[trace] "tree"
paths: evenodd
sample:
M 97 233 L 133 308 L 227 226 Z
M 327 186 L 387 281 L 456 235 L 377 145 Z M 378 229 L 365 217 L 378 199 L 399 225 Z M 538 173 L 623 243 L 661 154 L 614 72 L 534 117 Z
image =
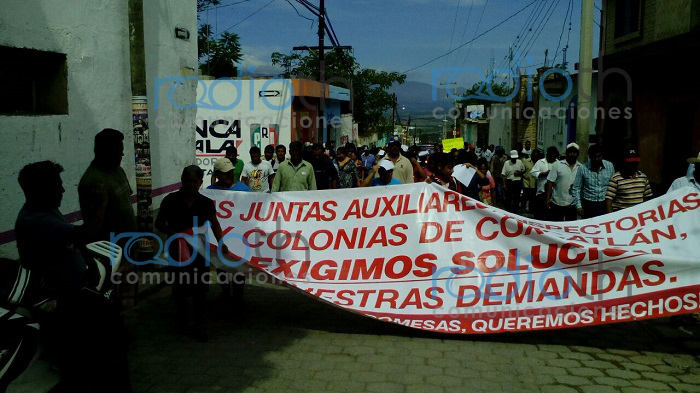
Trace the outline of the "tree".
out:
M 325 55 L 325 78 L 330 84 L 351 89 L 354 120 L 359 123 L 360 135 L 365 136 L 375 131 L 381 132 L 387 128 L 383 126 L 385 118 L 384 113 L 395 104 L 393 97 L 387 90 L 395 83 L 404 83 L 406 75 L 395 72 L 378 71 L 373 69 L 363 69 L 348 51 L 335 49 Z M 302 55 L 298 53 L 287 55 L 277 52 L 272 54 L 272 64 L 282 66 L 284 70 L 280 76 L 286 78 L 302 78 L 318 80 L 319 70 L 319 60 L 317 51 L 309 51 L 309 53 Z
M 201 62 L 200 67 L 202 73 L 213 76 L 217 78 L 224 77 L 235 77 L 237 74 L 237 64 L 242 59 L 241 46 L 239 42 L 239 37 L 236 33 L 223 32 L 219 39 L 214 38 L 211 25 L 207 24 L 203 24 L 198 31 L 198 55 Z M 218 5 L 221 0 L 197 0 L 198 19 L 200 13 L 209 7 Z

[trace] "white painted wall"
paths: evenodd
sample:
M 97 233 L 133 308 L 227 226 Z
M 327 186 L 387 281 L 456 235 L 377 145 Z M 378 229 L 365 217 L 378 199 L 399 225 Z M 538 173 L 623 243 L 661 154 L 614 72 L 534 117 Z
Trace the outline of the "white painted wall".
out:
M 18 171 L 28 163 L 48 159 L 61 163 L 66 170 L 62 176 L 66 190 L 61 209 L 64 215 L 78 211 L 77 183 L 92 159 L 94 135 L 104 128 L 115 128 L 125 133 L 123 168 L 136 191 L 133 147 L 128 12 L 127 1 L 97 0 L 83 2 L 44 0 L 28 0 L 24 1 L 0 0 L 0 45 L 64 53 L 67 57 L 69 115 L 46 116 L 0 116 L 0 127 L 3 131 L 0 146 L 0 163 L 4 171 L 0 183 L 0 200 L 4 201 L 0 216 L 0 234 L 13 229 L 16 216 L 24 201 L 17 179 Z M 183 166 L 194 163 L 194 118 L 197 109 L 182 110 L 169 105 L 166 88 L 160 99 L 159 111 L 154 109 L 153 76 L 179 76 L 197 68 L 196 7 L 194 0 L 144 0 L 146 66 L 149 104 L 149 121 L 154 189 L 177 183 Z M 0 244 L 0 257 L 17 258 L 15 242 Z M 175 26 L 187 28 L 191 36 L 189 42 L 174 38 Z M 194 102 L 196 91 L 179 89 L 180 98 Z M 154 209 L 160 205 L 161 196 L 154 199 Z M 168 121 L 156 122 L 158 116 Z
M 170 103 L 168 96 L 169 83 L 160 86 L 157 106 L 155 100 L 155 77 L 161 79 L 166 77 L 195 75 L 197 68 L 197 19 L 196 2 L 192 0 L 146 0 L 144 4 L 144 21 L 147 83 L 149 106 L 149 128 L 150 132 L 153 190 L 179 183 L 182 170 L 185 166 L 195 164 L 194 146 L 195 142 L 194 130 L 197 112 L 197 108 L 180 109 Z M 177 89 L 176 104 L 183 106 L 196 103 L 196 89 L 193 82 Z M 189 41 L 175 38 L 175 27 L 186 28 L 190 34 Z M 158 208 L 165 194 L 153 198 L 154 209 Z
M 539 102 L 539 110 L 537 136 L 537 147 L 545 151 L 549 146 L 554 146 L 562 153 L 564 152 L 567 140 L 567 123 L 565 110 L 577 94 L 576 80 L 574 77 L 572 90 L 568 96 L 563 100 L 558 102 L 547 100 L 540 91 Z M 591 115 L 589 126 L 589 135 L 595 135 L 596 121 L 593 114 L 597 105 L 597 76 L 594 75 L 592 86 L 592 96 L 589 108 Z M 557 114 L 564 113 L 564 118 L 560 118 Z
M 17 214 L 25 200 L 17 181 L 18 172 L 27 163 L 44 160 L 54 160 L 64 166 L 63 181 L 66 190 L 61 208 L 64 214 L 79 211 L 77 187 L 80 178 L 92 159 L 94 135 L 104 128 L 114 128 L 125 131 L 125 157 L 122 164 L 135 190 L 133 154 L 133 142 L 131 134 L 131 104 L 127 1 L 95 0 L 78 2 L 46 0 L 0 0 L 0 45 L 65 53 L 67 58 L 68 96 L 69 114 L 42 116 L 0 116 L 1 141 L 0 146 L 0 166 L 3 172 L 0 182 L 0 198 L 3 202 L 0 212 L 0 234 L 13 229 Z M 0 245 L 0 257 L 17 258 L 15 242 Z
M 245 79 L 232 82 L 216 81 L 203 81 L 197 87 L 197 97 L 208 97 L 201 100 L 204 105 L 213 105 L 218 104 L 224 107 L 233 105 L 239 99 L 237 105 L 230 110 L 198 108 L 197 115 L 197 125 L 207 135 L 201 136 L 193 130 L 191 132 L 203 149 L 196 151 L 197 165 L 206 170 L 204 186 L 209 186 L 208 182 L 215 160 L 225 156 L 225 151 L 220 151 L 227 141 L 233 141 L 237 146 L 239 157 L 245 163 L 250 161 L 249 150 L 254 143 L 263 151 L 267 144 L 283 144 L 287 147 L 291 141 L 291 126 L 293 121 L 291 107 L 294 92 L 290 80 L 271 79 L 267 80 L 255 80 Z M 271 95 L 279 91 L 279 96 L 260 97 L 263 91 Z M 277 125 L 277 138 L 269 131 Z M 208 99 L 210 91 L 214 99 L 214 103 Z M 191 154 L 195 154 L 195 149 L 192 145 Z M 218 123 L 212 127 L 213 121 Z M 238 127 L 234 127 L 237 121 Z
M 489 132 L 488 143 L 497 146 L 509 146 L 511 139 L 512 117 L 506 108 L 511 108 L 511 102 L 505 102 L 507 103 L 492 104 L 487 114 L 490 116 L 489 127 Z M 504 113 L 504 109 L 506 109 L 505 116 Z

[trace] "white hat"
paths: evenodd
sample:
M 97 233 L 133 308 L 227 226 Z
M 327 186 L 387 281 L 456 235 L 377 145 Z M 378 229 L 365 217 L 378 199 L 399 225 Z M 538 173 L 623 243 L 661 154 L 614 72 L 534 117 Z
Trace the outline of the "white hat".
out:
M 405 152 L 409 151 L 408 150 L 408 146 L 406 145 L 401 145 L 401 149 Z
M 228 158 L 223 158 L 216 160 L 216 161 L 214 165 L 214 170 L 219 172 L 226 173 L 232 170 L 234 170 L 234 166 Z
M 427 151 L 422 151 L 418 153 L 418 156 L 421 157 L 428 156 L 429 154 L 429 152 Z
M 580 150 L 579 145 L 575 143 L 571 143 L 566 146 L 567 151 L 570 148 L 575 148 L 576 150 Z
M 693 163 L 699 163 L 700 161 L 700 152 L 697 157 L 698 158 L 691 158 L 687 159 L 687 162 L 692 164 Z
M 380 150 L 377 155 L 380 156 L 384 155 L 387 153 L 383 150 Z
M 304 146 L 306 147 L 313 146 L 313 143 L 307 141 Z
M 379 166 L 387 171 L 390 171 L 394 169 L 394 164 L 390 160 L 386 159 L 382 161 L 381 161 L 379 165 Z
M 515 150 L 511 150 L 510 153 L 510 158 L 517 158 L 519 157 L 519 153 Z

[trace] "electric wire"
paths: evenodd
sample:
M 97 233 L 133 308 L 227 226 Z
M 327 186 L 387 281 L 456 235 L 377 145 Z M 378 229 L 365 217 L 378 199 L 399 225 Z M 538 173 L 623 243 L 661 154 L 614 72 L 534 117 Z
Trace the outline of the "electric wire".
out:
M 270 0 L 270 1 L 260 8 L 251 14 L 247 16 L 238 22 L 224 30 L 220 33 L 222 34 L 235 27 L 239 25 L 251 17 L 262 11 L 264 9 L 277 0 Z
M 413 71 L 438 60 L 454 52 L 459 49 L 489 33 L 497 28 L 501 26 L 528 8 L 535 4 L 539 0 L 534 0 L 503 20 L 472 39 L 472 40 L 461 45 L 448 52 L 438 56 L 422 64 L 403 72 L 404 74 Z

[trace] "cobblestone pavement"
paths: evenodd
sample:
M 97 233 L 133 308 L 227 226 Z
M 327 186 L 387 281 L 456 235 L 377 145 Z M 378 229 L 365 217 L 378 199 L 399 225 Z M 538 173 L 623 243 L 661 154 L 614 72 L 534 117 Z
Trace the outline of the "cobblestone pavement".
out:
M 454 336 L 423 332 L 362 317 L 314 300 L 290 289 L 266 285 L 246 285 L 247 317 L 243 320 L 217 302 L 218 289 L 211 290 L 208 327 L 209 342 L 200 343 L 176 333 L 174 308 L 169 289 L 159 291 L 128 312 L 127 319 L 134 338 L 130 351 L 133 387 L 136 393 L 194 392 L 430 392 L 620 392 L 633 393 L 675 391 L 700 392 L 700 326 L 689 326 L 679 329 L 668 319 L 577 329 L 485 336 Z M 26 377 L 21 387 L 29 387 Z
M 369 319 L 308 298 L 303 294 L 283 287 L 246 285 L 248 311 L 246 320 L 239 319 L 216 303 L 217 291 L 212 289 L 209 325 L 210 341 L 203 344 L 177 335 L 173 325 L 174 309 L 167 289 L 156 294 L 130 312 L 129 321 L 135 340 L 131 353 L 133 383 L 136 392 L 272 392 L 287 391 L 310 392 L 499 392 L 623 392 L 700 391 L 700 327 L 686 327 L 687 332 L 677 329 L 669 319 L 588 328 L 487 336 L 456 336 L 427 333 Z

